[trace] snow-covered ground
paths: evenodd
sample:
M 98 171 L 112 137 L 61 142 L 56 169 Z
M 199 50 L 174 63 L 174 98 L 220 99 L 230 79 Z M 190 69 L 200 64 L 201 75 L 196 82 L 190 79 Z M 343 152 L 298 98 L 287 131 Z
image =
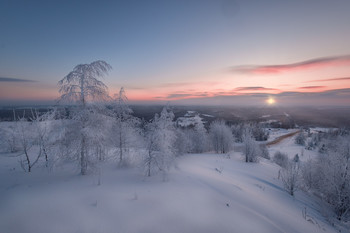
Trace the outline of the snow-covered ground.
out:
M 302 192 L 297 192 L 295 197 L 290 196 L 283 188 L 281 181 L 277 179 L 279 166 L 261 158 L 259 163 L 244 163 L 240 153 L 234 152 L 229 160 L 226 156 L 211 154 L 186 155 L 176 159 L 176 164 L 166 175 L 158 174 L 149 178 L 144 176 L 140 168 L 117 169 L 114 163 L 102 163 L 101 185 L 98 184 L 99 175 L 80 176 L 71 166 L 63 166 L 50 173 L 46 169 L 37 167 L 31 174 L 25 173 L 21 170 L 16 158 L 6 154 L 0 154 L 0 233 L 16 232 L 27 233 L 71 233 L 144 232 L 209 232 L 337 232 L 327 222 L 321 213 L 321 209 L 313 199 Z M 282 149 L 283 143 L 269 150 Z M 286 145 L 292 146 L 287 140 Z M 302 213 L 306 209 L 306 216 Z
M 203 116 L 213 118 L 215 117 L 213 115 L 205 114 L 200 114 Z
M 176 121 L 177 126 L 185 127 L 189 127 L 194 126 L 198 124 L 205 123 L 202 120 L 202 119 L 198 114 L 194 116 L 186 116 L 187 114 L 184 116 L 186 117 L 179 117 Z

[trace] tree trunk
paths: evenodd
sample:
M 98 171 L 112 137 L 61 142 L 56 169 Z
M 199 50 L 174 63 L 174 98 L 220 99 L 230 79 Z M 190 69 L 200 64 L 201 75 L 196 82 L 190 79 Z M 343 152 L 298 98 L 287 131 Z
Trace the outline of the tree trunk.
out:
M 148 168 L 148 172 L 147 176 L 149 176 L 150 178 L 151 174 L 151 164 L 152 160 L 151 151 L 149 151 L 149 153 L 148 157 L 149 157 L 147 162 Z
M 48 162 L 49 164 L 48 157 L 45 147 L 43 147 L 43 151 L 45 156 L 45 163 L 46 161 L 45 166 L 48 167 Z
M 121 130 L 122 130 L 120 126 L 119 133 L 119 141 L 120 155 L 120 161 L 119 161 L 121 164 L 123 157 L 123 145 L 122 138 L 122 134 Z
M 25 147 L 24 149 L 24 153 L 26 157 L 28 168 L 28 172 L 31 172 L 31 165 L 29 156 L 27 151 Z
M 87 164 L 85 150 L 86 145 L 85 144 L 85 136 L 82 136 L 81 147 L 81 153 L 80 160 L 81 158 L 80 164 L 81 162 L 81 175 L 86 175 L 87 169 Z

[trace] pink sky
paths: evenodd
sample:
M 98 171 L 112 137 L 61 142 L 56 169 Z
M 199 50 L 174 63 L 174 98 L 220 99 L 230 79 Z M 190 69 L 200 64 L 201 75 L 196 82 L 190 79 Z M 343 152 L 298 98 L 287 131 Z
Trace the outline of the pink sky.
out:
M 296 62 L 288 64 L 266 65 L 243 65 L 220 69 L 215 72 L 209 72 L 205 75 L 190 77 L 188 81 L 174 82 L 162 82 L 155 84 L 140 83 L 126 84 L 125 88 L 128 98 L 131 103 L 164 103 L 168 101 L 181 101 L 186 104 L 186 100 L 203 99 L 203 105 L 207 102 L 210 104 L 210 97 L 218 97 L 222 96 L 235 97 L 246 97 L 243 101 L 249 101 L 249 96 L 262 95 L 261 102 L 264 102 L 270 96 L 274 96 L 278 104 L 283 104 L 283 99 L 278 100 L 278 96 L 288 92 L 321 94 L 330 91 L 335 91 L 339 90 L 342 93 L 336 95 L 333 104 L 350 104 L 350 99 L 347 93 L 343 94 L 343 89 L 350 89 L 350 56 L 341 56 L 337 57 L 325 57 Z M 57 84 L 38 82 L 1 82 L 0 93 L 0 99 L 5 100 L 22 100 L 20 99 L 44 101 L 59 98 Z M 103 79 L 109 87 L 110 96 L 118 92 L 121 84 L 113 85 L 110 77 Z M 329 96 L 328 104 L 331 103 L 334 96 Z M 296 100 L 301 101 L 297 97 Z
M 322 93 L 333 90 L 344 89 L 350 88 L 350 56 L 340 56 L 338 57 L 325 57 L 287 64 L 269 65 L 240 66 L 219 70 L 206 76 L 196 77 L 191 77 L 188 82 L 182 82 L 164 83 L 156 85 L 132 86 L 125 86 L 130 101 L 170 101 L 219 96 L 247 96 L 253 94 L 269 94 L 274 95 L 286 92 L 315 93 Z M 341 104 L 350 103 L 345 99 Z M 111 89 L 111 91 L 116 92 L 117 88 Z

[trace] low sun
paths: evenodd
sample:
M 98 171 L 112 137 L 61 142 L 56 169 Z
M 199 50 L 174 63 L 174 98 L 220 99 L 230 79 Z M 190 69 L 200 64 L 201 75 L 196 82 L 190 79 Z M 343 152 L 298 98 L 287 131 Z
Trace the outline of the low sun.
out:
M 270 97 L 265 101 L 270 105 L 272 105 L 276 102 L 274 98 Z

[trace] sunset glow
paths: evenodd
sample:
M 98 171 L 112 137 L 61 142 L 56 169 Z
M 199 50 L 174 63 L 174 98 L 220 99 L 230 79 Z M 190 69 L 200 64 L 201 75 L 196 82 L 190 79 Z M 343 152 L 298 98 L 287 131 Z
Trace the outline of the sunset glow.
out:
M 112 2 L 87 4 L 77 1 L 69 6 L 55 2 L 48 4 L 10 1 L 4 6 L 0 7 L 1 22 L 8 22 L 2 26 L 2 38 L 0 46 L 0 105 L 19 103 L 30 99 L 37 102 L 48 101 L 52 103 L 59 96 L 57 82 L 70 72 L 74 66 L 91 62 L 100 59 L 109 63 L 114 69 L 102 80 L 109 88 L 109 93 L 112 97 L 123 86 L 131 103 L 151 103 L 164 104 L 168 102 L 186 104 L 197 102 L 203 104 L 256 104 L 258 99 L 272 105 L 276 103 L 270 97 L 278 98 L 278 104 L 350 105 L 350 49 L 347 42 L 350 40 L 349 15 L 350 2 L 335 4 L 331 1 L 327 3 L 295 2 L 281 2 L 277 10 L 274 2 L 268 0 L 265 5 L 258 1 L 243 1 L 237 0 L 235 4 L 226 4 L 228 0 L 212 1 L 195 1 L 185 4 L 180 1 L 165 1 L 157 4 L 140 2 L 133 4 L 126 1 L 122 3 Z M 66 16 L 62 20 L 55 12 L 60 12 Z M 93 26 L 96 30 L 85 30 L 88 24 Z
M 274 103 L 276 102 L 274 98 L 271 97 L 267 99 L 266 102 L 270 105 L 276 104 Z

